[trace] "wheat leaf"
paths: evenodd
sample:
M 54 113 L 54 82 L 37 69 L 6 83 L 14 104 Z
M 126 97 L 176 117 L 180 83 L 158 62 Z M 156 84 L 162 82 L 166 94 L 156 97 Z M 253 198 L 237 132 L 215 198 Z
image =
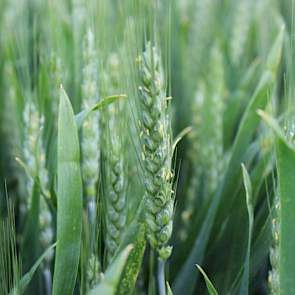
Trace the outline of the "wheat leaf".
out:
M 57 239 L 58 243 L 56 253 L 53 286 L 53 294 L 72 295 L 74 289 L 78 272 L 78 268 L 80 255 L 81 235 L 82 229 L 82 184 L 80 166 L 80 151 L 77 126 L 71 104 L 63 88 L 61 88 L 60 93 L 59 119 L 58 122 L 58 148 L 57 153 L 58 171 L 57 178 L 58 176 L 57 211 Z

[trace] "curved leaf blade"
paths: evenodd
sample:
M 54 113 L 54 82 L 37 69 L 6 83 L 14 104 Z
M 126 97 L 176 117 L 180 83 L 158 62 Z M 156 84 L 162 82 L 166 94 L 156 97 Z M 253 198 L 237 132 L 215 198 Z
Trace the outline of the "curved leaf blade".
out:
M 199 270 L 203 276 L 205 280 L 206 285 L 209 295 L 218 295 L 218 293 L 213 284 L 208 277 L 203 269 L 198 264 L 196 265 Z
M 110 104 L 115 102 L 115 101 L 119 99 L 126 98 L 127 96 L 123 94 L 118 94 L 120 95 L 115 95 L 106 97 L 102 99 L 96 104 L 88 109 L 82 111 L 75 116 L 76 123 L 79 129 L 81 127 L 85 119 L 93 112 L 100 109 L 104 108 Z

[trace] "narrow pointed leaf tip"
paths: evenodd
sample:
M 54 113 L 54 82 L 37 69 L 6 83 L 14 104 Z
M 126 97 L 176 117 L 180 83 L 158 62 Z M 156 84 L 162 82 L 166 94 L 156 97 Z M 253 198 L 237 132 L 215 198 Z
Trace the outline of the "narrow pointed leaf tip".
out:
M 201 273 L 203 276 L 205 280 L 206 285 L 209 295 L 218 295 L 218 293 L 214 286 L 208 277 L 205 272 L 201 267 L 200 265 L 196 264 L 196 265 L 198 269 Z
M 171 288 L 168 281 L 167 283 L 166 281 L 166 288 L 167 292 L 166 290 L 167 295 L 173 295 L 172 289 Z
M 242 163 L 241 165 L 242 169 L 244 184 L 245 189 L 246 193 L 247 206 L 248 208 L 253 206 L 252 201 L 252 187 L 250 178 L 247 170 L 244 164 Z

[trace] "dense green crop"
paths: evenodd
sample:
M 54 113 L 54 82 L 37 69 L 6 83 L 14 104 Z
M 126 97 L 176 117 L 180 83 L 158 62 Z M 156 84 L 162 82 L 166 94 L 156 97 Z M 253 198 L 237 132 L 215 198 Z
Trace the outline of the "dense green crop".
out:
M 0 294 L 88 295 L 145 294 L 151 295 L 218 294 L 256 294 L 295 295 L 295 149 L 294 0 L 131 0 L 1 0 L 0 6 Z

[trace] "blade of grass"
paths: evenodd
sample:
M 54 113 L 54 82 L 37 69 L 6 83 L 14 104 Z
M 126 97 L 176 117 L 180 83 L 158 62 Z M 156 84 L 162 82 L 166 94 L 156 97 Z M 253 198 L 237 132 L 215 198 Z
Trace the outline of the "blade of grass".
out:
M 58 190 L 57 230 L 57 239 L 58 243 L 56 251 L 55 265 L 53 283 L 53 294 L 56 295 L 60 294 L 69 295 L 73 294 L 77 275 L 80 253 L 82 225 L 82 183 L 80 165 L 80 152 L 77 127 L 72 107 L 70 101 L 62 87 L 60 90 L 60 100 L 58 126 L 58 146 L 57 155 L 58 169 Z
M 196 266 L 203 276 L 204 277 L 207 288 L 209 295 L 218 295 L 218 293 L 214 286 L 208 277 L 203 269 L 197 264 Z

